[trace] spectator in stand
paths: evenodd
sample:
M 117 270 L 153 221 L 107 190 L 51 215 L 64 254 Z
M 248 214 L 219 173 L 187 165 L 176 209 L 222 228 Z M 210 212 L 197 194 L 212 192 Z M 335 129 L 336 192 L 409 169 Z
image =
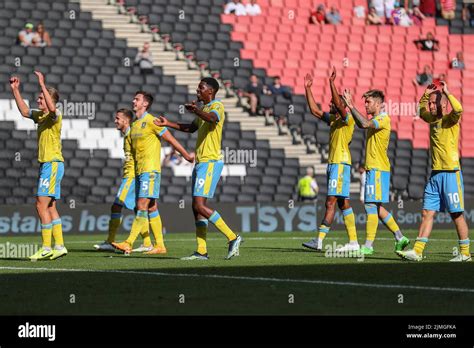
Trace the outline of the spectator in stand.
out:
M 326 22 L 329 24 L 337 25 L 342 23 L 342 18 L 339 12 L 335 7 L 331 7 L 330 11 L 327 13 L 326 18 Z
M 451 68 L 454 69 L 463 70 L 465 69 L 465 65 L 463 57 L 463 52 L 461 51 L 459 52 L 457 52 L 456 57 L 451 63 Z
M 178 153 L 175 148 L 172 147 L 170 152 L 166 155 L 165 156 L 163 160 L 163 166 L 168 167 L 172 167 L 180 165 L 183 160 L 182 157 L 179 156 Z
M 465 3 L 463 4 L 462 15 L 462 20 L 465 21 L 469 22 L 470 26 L 473 27 L 474 25 L 474 4 L 472 3 Z
M 392 12 L 394 11 L 396 3 L 395 4 L 395 0 L 384 0 L 385 14 L 385 19 L 387 24 L 394 24 L 392 20 Z
M 443 74 L 440 74 L 437 78 L 433 79 L 433 84 L 437 85 L 438 86 L 442 85 L 441 84 L 441 81 L 446 81 L 446 74 L 442 73 Z
M 413 8 L 408 10 L 408 13 L 413 24 L 417 26 L 422 26 L 423 20 L 426 18 L 420 10 L 418 6 L 414 6 Z
M 142 74 L 146 75 L 148 74 L 152 74 L 153 72 L 153 60 L 152 55 L 150 50 L 150 46 L 149 42 L 145 42 L 141 51 L 138 52 L 135 58 L 135 64 L 139 66 Z
M 242 4 L 241 0 L 233 0 L 226 5 L 224 11 L 225 14 L 233 14 L 237 16 L 243 16 L 247 15 L 246 9 L 244 5 Z
M 430 65 L 425 65 L 422 73 L 418 73 L 412 83 L 416 86 L 426 86 L 431 84 L 433 80 L 433 76 Z
M 310 16 L 310 24 L 324 24 L 326 19 L 326 15 L 324 5 L 323 6 L 322 4 L 317 7 L 316 11 L 313 11 Z
M 259 101 L 259 99 L 263 92 L 263 86 L 259 81 L 257 76 L 255 75 L 251 75 L 250 77 L 250 81 L 246 88 L 241 94 L 242 97 L 247 97 L 250 105 L 250 112 L 252 116 L 253 116 L 257 115 L 257 109 Z
M 376 10 L 375 7 L 371 7 L 369 11 L 369 13 L 366 20 L 366 24 L 371 25 L 382 25 L 383 23 L 383 18 L 378 15 Z
M 26 23 L 24 29 L 19 32 L 18 37 L 18 43 L 22 46 L 26 47 L 30 46 L 34 46 L 34 41 L 36 34 L 33 30 L 34 27 L 32 23 Z
M 262 12 L 260 7 L 256 0 L 250 0 L 250 1 L 246 6 L 246 14 L 250 16 L 256 16 L 261 14 Z
M 413 25 L 412 21 L 408 15 L 408 14 L 404 8 L 400 7 L 400 5 L 396 3 L 396 8 L 392 11 L 392 15 L 391 20 L 394 25 L 407 27 Z
M 268 87 L 268 92 L 266 92 L 272 95 L 276 96 L 280 95 L 287 99 L 291 101 L 292 99 L 292 95 L 291 90 L 287 87 L 281 84 L 281 80 L 279 76 L 274 77 L 274 81 L 273 85 L 269 86 Z M 286 124 L 286 119 L 284 115 L 274 115 L 276 118 L 278 127 L 281 133 L 282 127 L 282 126 Z
M 436 0 L 420 0 L 420 4 L 419 7 L 422 13 L 426 16 L 430 17 L 434 17 L 436 14 Z
M 370 5 L 371 9 L 373 7 L 375 10 L 378 17 L 383 18 L 385 17 L 385 11 L 384 0 L 371 0 Z
M 444 19 L 449 20 L 453 20 L 455 17 L 456 1 L 454 0 L 440 0 L 441 6 L 441 15 Z
M 438 51 L 439 49 L 439 41 L 434 38 L 433 34 L 430 31 L 427 35 L 426 39 L 424 39 L 416 40 L 415 43 L 419 49 L 420 49 L 424 51 Z
M 34 45 L 38 47 L 50 47 L 52 44 L 51 39 L 49 34 L 45 29 L 43 23 L 39 23 L 37 26 L 35 36 L 33 40 L 34 41 Z
M 289 88 L 281 84 L 281 79 L 278 75 L 274 78 L 274 82 L 273 85 L 269 86 L 268 87 L 269 92 L 273 95 L 281 95 L 287 99 L 291 100 L 292 96 L 291 92 Z

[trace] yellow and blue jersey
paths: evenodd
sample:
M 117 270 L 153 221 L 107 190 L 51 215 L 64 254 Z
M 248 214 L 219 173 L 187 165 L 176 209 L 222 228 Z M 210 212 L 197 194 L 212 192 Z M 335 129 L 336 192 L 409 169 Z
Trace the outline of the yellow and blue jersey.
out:
M 460 170 L 458 146 L 459 146 L 459 135 L 460 127 L 459 122 L 461 118 L 463 111 L 461 104 L 453 95 L 449 95 L 448 98 L 453 108 L 451 112 L 440 118 L 431 115 L 428 107 L 428 103 L 430 95 L 425 92 L 420 101 L 420 117 L 430 125 L 430 146 L 433 170 Z
M 371 119 L 376 128 L 369 128 L 367 132 L 366 151 L 366 155 L 365 166 L 366 170 L 374 170 L 372 169 L 388 172 L 390 172 L 390 164 L 387 153 L 390 139 L 391 127 L 390 116 L 384 112 Z
M 132 123 L 130 133 L 131 154 L 135 164 L 135 175 L 139 176 L 140 174 L 154 172 L 161 173 L 161 142 L 160 137 L 167 131 L 167 127 L 156 126 L 153 122 L 155 117 L 147 112 L 145 112 L 142 116 L 138 118 Z
M 225 114 L 224 105 L 218 100 L 213 100 L 203 107 L 202 111 L 207 113 L 211 112 L 215 113 L 218 118 L 217 122 L 208 122 L 203 120 L 197 116 L 193 122 L 198 128 L 198 134 L 196 146 L 196 163 L 221 160 L 222 159 L 221 148 L 223 126 L 225 119 Z
M 323 113 L 323 118 L 330 127 L 329 155 L 328 159 L 328 163 L 332 164 L 341 163 L 351 165 L 351 154 L 349 148 L 349 144 L 351 143 L 355 125 L 355 122 L 352 115 L 348 113 L 343 117 L 337 118 L 336 114 Z
M 123 168 L 123 172 L 122 177 L 125 178 L 134 178 L 135 176 L 135 165 L 132 153 L 131 146 L 131 129 L 132 128 L 128 127 L 124 135 L 124 143 L 123 147 L 125 158 L 124 157 Z
M 55 114 L 54 112 L 45 113 L 40 110 L 35 110 L 31 109 L 28 117 L 34 121 L 37 125 L 38 141 L 38 162 L 42 163 L 51 162 L 65 162 L 62 154 L 61 137 L 62 115 L 57 109 Z

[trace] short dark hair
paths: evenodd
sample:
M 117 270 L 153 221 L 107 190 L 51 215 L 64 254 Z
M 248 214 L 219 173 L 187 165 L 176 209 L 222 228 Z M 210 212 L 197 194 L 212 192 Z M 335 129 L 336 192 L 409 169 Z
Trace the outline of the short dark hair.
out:
M 363 94 L 362 98 L 368 98 L 370 97 L 376 99 L 380 99 L 383 104 L 384 100 L 384 97 L 385 99 L 384 93 L 380 90 L 373 89 L 375 90 L 370 90 Z
M 431 95 L 435 95 L 436 97 L 436 101 L 440 103 L 442 102 L 446 102 L 448 100 L 444 93 L 438 90 L 434 90 L 430 95 L 431 98 Z
M 55 103 L 57 103 L 59 100 L 59 95 L 58 90 L 52 87 L 48 86 L 47 85 L 47 90 L 54 102 Z
M 148 103 L 147 111 L 150 108 L 153 103 L 154 98 L 153 98 L 152 94 L 149 93 L 145 91 L 141 90 L 140 90 L 135 93 L 135 96 L 141 94 L 143 97 Z
M 121 113 L 125 115 L 130 121 L 133 119 L 133 112 L 129 109 L 125 108 L 121 108 L 116 111 L 116 113 Z
M 207 77 L 200 80 L 205 83 L 213 89 L 215 93 L 217 93 L 220 87 L 219 88 L 219 84 L 217 80 L 211 77 Z

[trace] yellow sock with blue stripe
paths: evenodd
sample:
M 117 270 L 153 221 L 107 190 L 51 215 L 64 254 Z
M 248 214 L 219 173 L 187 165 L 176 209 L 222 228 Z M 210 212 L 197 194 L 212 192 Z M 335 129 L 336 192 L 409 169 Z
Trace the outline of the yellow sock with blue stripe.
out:
M 122 214 L 120 213 L 112 213 L 111 216 L 109 223 L 108 235 L 107 242 L 110 243 L 114 242 L 116 237 L 116 234 L 121 224 L 122 218 Z
M 162 223 L 160 215 L 158 210 L 157 210 L 150 213 L 149 214 L 149 219 L 150 227 L 155 239 L 155 247 L 162 248 L 164 248 L 164 242 L 162 230 Z
M 404 237 L 400 230 L 398 225 L 393 217 L 391 213 L 387 213 L 389 214 L 382 220 L 384 224 L 394 235 L 397 241 Z
M 209 221 L 214 224 L 217 229 L 226 236 L 229 241 L 231 241 L 237 238 L 236 234 L 230 229 L 221 217 L 219 213 L 215 210 L 211 215 L 209 218 Z
M 148 212 L 145 210 L 138 210 L 134 219 L 129 237 L 128 237 L 126 241 L 131 247 L 138 236 L 143 230 L 148 228 Z
M 62 228 L 62 222 L 60 218 L 52 221 L 52 234 L 55 242 L 55 246 L 63 246 L 64 244 Z
M 459 244 L 460 252 L 462 255 L 468 256 L 472 255 L 470 253 L 470 241 L 469 239 L 465 239 L 463 240 L 459 240 Z
M 149 230 L 148 226 L 143 230 L 142 230 L 140 234 L 143 240 L 143 246 L 148 247 L 152 245 L 151 236 L 150 238 Z
M 428 238 L 417 238 L 415 243 L 413 249 L 418 255 L 422 255 L 427 242 L 428 242 Z
M 325 238 L 327 234 L 330 230 L 330 226 L 324 223 L 320 225 L 318 229 L 318 246 L 321 246 L 321 244 Z
M 377 231 L 379 221 L 377 207 L 375 204 L 367 203 L 369 204 L 365 204 L 365 209 L 367 214 L 366 233 L 366 241 L 365 246 L 369 248 L 371 248 L 375 239 Z
M 52 240 L 52 224 L 50 223 L 48 224 L 41 224 L 42 242 L 42 246 L 45 248 L 51 248 Z
M 202 255 L 203 255 L 207 253 L 207 246 L 206 237 L 207 233 L 208 221 L 206 220 L 199 220 L 195 222 L 196 228 L 197 251 L 197 252 Z
M 356 228 L 355 220 L 355 216 L 352 208 L 349 208 L 342 211 L 343 215 L 344 222 L 349 239 L 350 244 L 358 244 Z

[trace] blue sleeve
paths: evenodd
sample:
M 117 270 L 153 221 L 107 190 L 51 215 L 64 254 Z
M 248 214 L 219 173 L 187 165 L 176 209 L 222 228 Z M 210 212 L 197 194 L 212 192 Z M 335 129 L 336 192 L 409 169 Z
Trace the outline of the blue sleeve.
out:
M 372 121 L 375 126 L 375 129 L 379 129 L 380 127 L 380 126 L 379 122 L 375 119 L 372 120 Z
M 168 130 L 167 127 L 163 127 L 163 128 L 158 134 L 160 137 Z
M 216 115 L 218 119 L 219 122 L 220 120 L 220 116 L 218 111 L 216 110 L 211 110 L 212 113 L 216 114 Z

